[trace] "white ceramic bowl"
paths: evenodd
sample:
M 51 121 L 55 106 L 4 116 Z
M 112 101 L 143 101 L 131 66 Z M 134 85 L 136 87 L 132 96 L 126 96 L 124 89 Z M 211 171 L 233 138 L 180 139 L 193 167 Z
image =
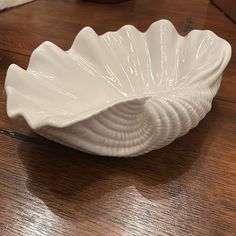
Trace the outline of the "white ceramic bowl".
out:
M 46 42 L 33 51 L 28 68 L 24 70 L 15 65 L 11 65 L 8 69 L 5 86 L 7 97 L 7 113 L 10 118 L 19 122 L 25 121 L 30 128 L 42 136 L 73 148 L 100 155 L 115 156 L 135 156 L 163 147 L 184 134 L 197 125 L 202 118 L 209 112 L 213 98 L 219 89 L 222 73 L 231 58 L 231 48 L 229 43 L 207 30 L 194 30 L 184 37 L 179 35 L 173 25 L 168 20 L 161 20 L 152 24 L 146 32 L 142 33 L 132 26 L 127 25 L 115 32 L 111 32 L 98 36 L 93 29 L 86 27 L 79 33 L 68 51 L 64 51 L 52 43 Z

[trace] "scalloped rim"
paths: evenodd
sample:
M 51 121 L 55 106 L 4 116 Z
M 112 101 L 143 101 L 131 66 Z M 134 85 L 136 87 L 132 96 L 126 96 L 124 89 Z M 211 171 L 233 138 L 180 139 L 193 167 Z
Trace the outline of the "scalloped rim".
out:
M 60 117 L 63 115 L 57 116 L 47 117 L 41 120 L 36 124 L 31 122 L 30 118 L 24 112 L 10 111 L 10 108 L 7 102 L 7 112 L 8 116 L 12 119 L 16 119 L 23 118 L 30 128 L 34 130 L 37 130 L 47 126 L 51 127 L 60 128 L 64 128 L 79 122 L 89 119 L 94 116 L 99 114 L 119 104 L 140 100 L 145 100 L 156 95 L 154 94 L 148 94 L 146 95 L 131 97 L 107 104 L 99 107 L 93 108 L 94 112 L 93 114 L 86 115 L 77 114 L 71 117 L 70 121 L 57 123 L 52 119 L 56 117 Z M 97 34 L 98 37 L 102 37 L 108 34 L 115 33 L 119 31 L 128 27 L 132 27 L 140 33 L 144 34 L 150 30 L 154 25 L 166 23 L 170 25 L 175 31 L 177 36 L 182 38 L 186 38 L 195 32 L 202 32 L 209 33 L 216 38 L 219 39 L 226 49 L 227 53 L 227 57 L 225 61 L 225 66 L 227 65 L 231 57 L 232 50 L 230 44 L 225 40 L 217 35 L 213 32 L 209 30 L 200 30 L 194 29 L 184 36 L 179 34 L 174 25 L 170 21 L 165 19 L 160 20 L 156 21 L 149 26 L 147 30 L 143 32 L 139 30 L 133 25 L 125 25 L 119 28 L 118 30 L 105 32 L 104 34 L 99 35 Z M 26 71 L 28 71 L 30 65 L 34 59 L 34 54 L 39 50 L 42 45 L 47 44 L 53 42 L 46 41 L 41 44 L 35 49 L 33 51 L 30 58 Z M 90 26 L 86 26 L 78 33 L 73 42 L 71 47 L 67 50 L 63 50 L 66 52 L 70 51 L 77 37 L 85 30 L 91 30 L 96 33 Z M 5 86 L 6 98 L 8 98 L 10 89 L 12 89 L 12 86 L 7 86 L 5 81 Z M 18 66 L 15 64 L 11 64 L 8 69 L 6 77 L 7 82 L 7 77 L 8 73 L 13 67 Z

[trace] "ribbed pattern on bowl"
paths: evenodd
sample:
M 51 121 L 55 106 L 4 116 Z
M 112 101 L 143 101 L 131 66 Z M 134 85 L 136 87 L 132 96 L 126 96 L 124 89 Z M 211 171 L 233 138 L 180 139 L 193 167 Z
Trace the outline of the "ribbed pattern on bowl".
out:
M 210 109 L 212 100 L 219 88 L 222 73 L 231 56 L 231 47 L 226 41 L 220 38 L 210 31 L 193 30 L 185 38 L 179 35 L 172 24 L 166 20 L 161 20 L 152 24 L 146 32 L 142 33 L 132 26 L 125 26 L 115 32 L 109 32 L 99 37 L 91 28 L 86 27 L 78 34 L 70 50 L 64 51 L 50 42 L 46 42 L 39 46 L 32 54 L 29 65 L 26 71 L 13 64 L 8 70 L 5 87 L 7 98 L 7 112 L 11 119 L 23 118 L 34 131 L 47 138 L 77 149 L 101 155 L 116 156 L 133 156 L 142 154 L 151 150 L 161 148 L 184 134 L 197 125 Z

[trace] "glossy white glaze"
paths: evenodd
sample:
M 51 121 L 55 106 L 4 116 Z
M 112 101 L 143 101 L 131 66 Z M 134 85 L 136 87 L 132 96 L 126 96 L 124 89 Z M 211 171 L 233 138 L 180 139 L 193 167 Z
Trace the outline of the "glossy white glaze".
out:
M 64 51 L 50 42 L 46 42 L 39 46 L 32 54 L 29 65 L 26 71 L 15 65 L 10 66 L 7 74 L 5 86 L 7 97 L 7 112 L 10 118 L 21 122 L 25 121 L 30 128 L 44 137 L 77 149 L 101 155 L 116 156 L 133 156 L 142 154 L 151 150 L 161 148 L 184 134 L 197 125 L 210 109 L 212 100 L 219 88 L 222 73 L 229 61 L 231 54 L 231 47 L 226 41 L 220 38 L 210 31 L 193 30 L 185 37 L 180 36 L 172 24 L 166 20 L 161 20 L 152 24 L 145 33 L 138 31 L 135 27 L 127 25 L 115 32 L 111 32 L 98 36 L 93 29 L 86 27 L 78 34 L 70 50 Z
M 0 0 L 0 10 L 4 10 L 3 9 L 12 7 L 20 5 L 33 1 L 34 0 Z

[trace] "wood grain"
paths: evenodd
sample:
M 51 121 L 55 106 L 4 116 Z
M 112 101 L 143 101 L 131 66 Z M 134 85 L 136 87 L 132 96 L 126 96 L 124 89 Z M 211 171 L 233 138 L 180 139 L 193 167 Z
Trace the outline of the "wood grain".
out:
M 236 154 L 235 144 L 236 128 L 235 118 L 236 114 L 235 104 L 218 101 L 214 103 L 213 110 L 201 124 L 190 133 L 165 148 L 137 158 L 124 159 L 97 157 L 79 152 L 50 142 L 48 146 L 16 141 L 5 136 L 0 137 L 2 155 L 0 160 L 1 174 L 1 214 L 0 218 L 3 235 L 164 235 L 234 235 L 236 231 L 235 223 L 236 197 L 235 185 L 236 177 L 236 162 L 234 158 Z
M 123 159 L 99 157 L 76 151 L 35 136 L 23 127 L 16 127 L 8 121 L 5 111 L 5 104 L 2 94 L 0 99 L 0 235 L 7 236 L 49 235 L 54 236 L 62 235 L 103 236 L 129 235 L 140 236 L 172 235 L 177 236 L 189 235 L 204 236 L 236 235 L 236 82 L 236 55 L 233 49 L 232 59 L 224 74 L 220 90 L 215 100 L 211 111 L 199 126 L 186 135 L 164 148 L 136 158 Z M 186 34 L 192 29 L 210 29 L 230 42 L 234 50 L 236 46 L 236 27 L 225 15 L 205 0 L 182 1 L 146 0 L 132 0 L 122 3 L 109 5 L 76 0 L 38 0 L 29 4 L 8 10 L 0 13 L 0 90 L 4 89 L 4 80 L 8 65 L 14 63 L 26 68 L 32 50 L 43 41 L 48 40 L 52 41 L 64 49 L 68 49 L 79 30 L 89 24 L 100 34 L 110 30 L 116 30 L 124 24 L 132 24 L 144 31 L 153 21 L 163 18 L 171 19 L 181 34 Z
M 235 1 L 233 0 L 212 0 L 212 3 L 216 6 L 222 11 L 234 22 L 236 22 L 236 8 Z

